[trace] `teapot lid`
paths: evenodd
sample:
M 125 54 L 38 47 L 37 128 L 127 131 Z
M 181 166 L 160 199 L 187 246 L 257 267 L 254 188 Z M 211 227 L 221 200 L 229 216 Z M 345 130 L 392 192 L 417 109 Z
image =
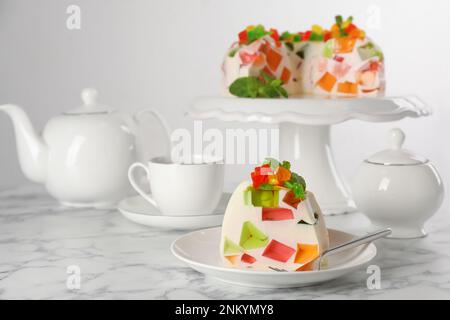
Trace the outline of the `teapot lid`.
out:
M 116 110 L 114 109 L 97 103 L 98 92 L 96 89 L 90 88 L 84 88 L 81 93 L 81 98 L 83 102 L 83 105 L 77 108 L 65 112 L 65 114 L 74 115 L 100 114 L 107 114 Z
M 402 150 L 402 146 L 405 140 L 405 133 L 400 129 L 396 128 L 391 130 L 388 135 L 388 141 L 390 148 L 377 153 L 372 156 L 365 161 L 372 164 L 391 166 L 398 166 L 417 165 L 427 163 L 428 159 L 416 154 L 409 150 L 403 149 Z

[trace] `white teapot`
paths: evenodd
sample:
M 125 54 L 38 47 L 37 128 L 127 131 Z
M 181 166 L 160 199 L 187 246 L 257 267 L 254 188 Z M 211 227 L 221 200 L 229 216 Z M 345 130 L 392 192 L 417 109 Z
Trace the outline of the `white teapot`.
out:
M 405 138 L 404 133 L 399 129 L 392 129 L 389 134 L 390 149 L 377 153 L 363 162 L 358 171 L 353 184 L 352 191 L 358 209 L 368 216 L 375 226 L 389 226 L 392 230 L 392 238 L 416 238 L 426 236 L 424 224 L 441 206 L 444 196 L 444 188 L 442 180 L 436 169 L 429 160 L 402 148 Z
M 44 128 L 42 136 L 36 134 L 30 121 L 24 110 L 12 104 L 0 106 L 0 110 L 8 114 L 12 120 L 15 130 L 18 154 L 21 168 L 25 176 L 32 181 L 45 184 L 49 193 L 65 205 L 80 207 L 110 207 L 129 193 L 130 187 L 127 176 L 128 167 L 136 160 L 136 145 L 135 140 L 138 129 L 137 119 L 144 113 L 150 113 L 159 121 L 169 137 L 169 132 L 166 122 L 154 109 L 145 109 L 132 116 L 117 111 L 97 103 L 97 91 L 93 89 L 84 89 L 82 93 L 83 106 L 66 112 L 51 119 Z

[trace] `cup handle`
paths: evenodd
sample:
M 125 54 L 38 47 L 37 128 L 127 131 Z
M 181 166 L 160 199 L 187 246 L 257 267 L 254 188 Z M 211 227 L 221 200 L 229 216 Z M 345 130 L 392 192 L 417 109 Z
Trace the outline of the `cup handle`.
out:
M 140 168 L 141 168 L 146 172 L 147 180 L 149 179 L 149 169 L 143 164 L 138 162 L 133 164 L 129 167 L 128 173 L 128 177 L 131 184 L 134 189 L 145 199 L 149 202 L 155 207 L 157 207 L 157 204 L 153 197 L 149 194 L 145 193 L 136 181 L 134 174 L 135 169 Z

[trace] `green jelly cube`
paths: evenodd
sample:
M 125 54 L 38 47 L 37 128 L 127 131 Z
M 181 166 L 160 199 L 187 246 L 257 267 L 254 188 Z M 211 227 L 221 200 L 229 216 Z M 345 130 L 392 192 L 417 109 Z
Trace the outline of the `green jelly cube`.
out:
M 384 60 L 383 54 L 380 49 L 379 49 L 371 42 L 370 42 L 365 45 L 358 48 L 358 52 L 362 60 L 367 60 L 373 57 L 378 57 L 380 61 Z
M 246 189 L 243 194 L 244 200 L 244 204 L 248 206 L 251 206 L 252 204 L 252 190 L 254 190 L 250 187 Z
M 266 246 L 269 241 L 268 236 L 259 229 L 252 223 L 249 221 L 245 221 L 242 227 L 241 235 L 239 245 L 246 250 L 251 250 L 261 248 Z
M 225 237 L 224 242 L 224 247 L 223 249 L 224 255 L 239 254 L 243 251 L 243 248 L 229 239 L 230 238 Z
M 279 206 L 279 191 L 277 190 L 252 190 L 251 194 L 252 196 L 251 203 L 252 201 L 253 206 L 258 207 L 263 207 L 274 208 Z
M 333 40 L 328 40 L 330 41 L 327 41 L 324 47 L 323 52 L 323 56 L 331 59 L 333 55 Z

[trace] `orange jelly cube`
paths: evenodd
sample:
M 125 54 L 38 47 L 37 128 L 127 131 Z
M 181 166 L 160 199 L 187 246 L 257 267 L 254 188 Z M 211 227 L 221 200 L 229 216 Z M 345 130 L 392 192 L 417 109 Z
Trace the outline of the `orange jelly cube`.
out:
M 285 84 L 289 82 L 291 75 L 291 73 L 288 68 L 284 67 L 280 78 L 283 82 Z
M 233 265 L 235 265 L 238 260 L 239 256 L 240 255 L 236 255 L 232 256 L 225 256 L 226 259 Z
M 294 263 L 301 264 L 307 264 L 319 257 L 319 249 L 318 245 L 302 244 L 297 244 L 297 252 L 294 261 Z
M 314 269 L 314 261 L 312 261 L 302 266 L 296 270 L 297 272 L 306 271 L 313 271 Z
M 356 95 L 358 92 L 358 85 L 359 84 L 350 82 L 346 81 L 348 82 L 340 83 L 338 85 L 338 92 L 348 94 Z
M 322 78 L 317 82 L 317 85 L 327 92 L 331 92 L 333 88 L 337 81 L 336 77 L 331 74 L 328 72 L 326 72 Z
M 291 178 L 291 174 L 290 170 L 287 169 L 281 166 L 279 166 L 276 172 L 276 174 L 278 181 L 283 182 L 289 181 Z M 283 80 L 282 78 L 281 80 Z
M 357 40 L 356 38 L 352 38 L 349 37 L 345 38 L 337 38 L 335 39 L 335 43 L 334 52 L 337 53 L 351 53 L 353 50 L 355 46 Z
M 276 51 L 269 47 L 267 49 L 266 56 L 266 60 L 269 67 L 272 71 L 276 71 L 282 59 L 282 56 Z

